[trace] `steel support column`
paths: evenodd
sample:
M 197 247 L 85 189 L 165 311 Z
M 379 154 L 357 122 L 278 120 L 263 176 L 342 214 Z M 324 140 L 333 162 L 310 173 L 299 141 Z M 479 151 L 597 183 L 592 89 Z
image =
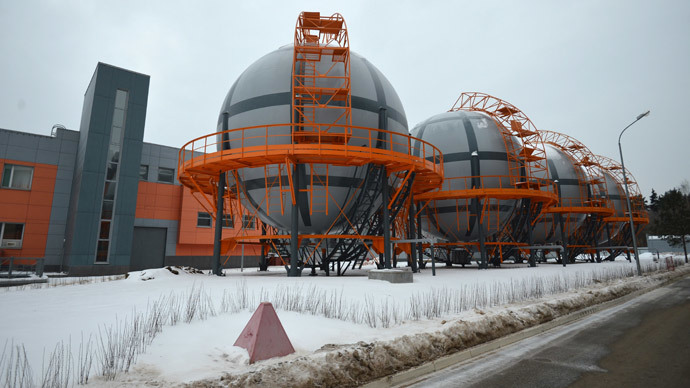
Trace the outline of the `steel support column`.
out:
M 613 245 L 612 238 L 611 230 L 609 221 L 608 223 L 607 221 L 606 226 L 607 240 L 607 244 L 609 247 Z M 613 255 L 613 249 L 609 249 L 609 256 L 607 259 L 607 260 L 611 260 Z
M 561 241 L 563 247 L 562 254 L 562 263 L 564 267 L 569 263 L 569 254 L 567 246 L 568 242 L 567 239 L 567 235 L 565 234 L 563 217 L 561 213 L 557 213 L 557 220 L 559 224 L 560 233 Z
M 598 230 L 599 220 L 598 222 L 598 216 L 595 215 L 591 217 L 597 217 L 594 220 L 595 225 L 594 229 L 592 233 L 593 237 L 593 244 L 595 248 L 596 252 L 596 262 L 601 262 L 601 257 L 598 242 L 599 235 Z
M 414 195 L 411 190 L 410 195 L 410 204 L 408 213 L 408 239 L 414 239 L 416 234 L 414 216 L 415 212 L 414 199 Z M 409 259 L 413 274 L 418 272 L 416 249 L 416 243 L 410 243 L 410 255 Z
M 480 262 L 479 269 L 488 269 L 488 264 L 484 233 L 482 219 L 481 202 L 478 198 L 475 202 L 475 208 L 476 224 L 478 228 L 478 234 L 480 253 Z
M 533 216 L 531 207 L 531 203 L 529 203 L 528 206 L 527 227 L 528 229 L 528 243 L 530 247 L 533 246 L 533 233 L 532 216 Z M 531 248 L 529 250 L 529 258 L 528 262 L 530 267 L 536 267 L 536 250 Z
M 423 244 L 421 243 L 416 243 L 417 250 L 418 256 L 419 269 L 424 269 L 425 267 L 423 252 L 424 251 Z M 419 211 L 417 215 L 417 224 L 418 226 L 417 231 L 417 239 L 422 239 L 422 218 L 421 211 Z
M 388 208 L 389 198 L 389 188 L 388 183 L 387 168 L 383 166 L 382 183 L 382 220 L 384 243 L 384 268 L 391 269 L 391 244 L 390 217 Z
M 299 195 L 300 193 L 299 188 L 300 183 L 299 164 L 294 163 L 293 166 L 293 171 L 292 175 L 293 179 L 293 187 L 295 202 L 292 206 L 291 221 L 291 233 L 290 256 L 290 266 L 288 270 L 288 277 L 296 277 L 300 276 L 298 269 L 298 260 L 299 246 L 298 248 L 299 241 L 298 236 L 299 222 L 298 218 L 300 209 L 299 208 Z
M 217 198 L 216 207 L 215 224 L 214 245 L 212 263 L 212 270 L 215 275 L 222 276 L 222 271 L 220 261 L 221 242 L 222 234 L 223 208 L 226 174 L 222 171 L 219 175 L 217 190 Z
M 267 271 L 268 263 L 266 259 L 266 245 L 265 247 L 266 240 L 262 239 L 260 240 L 261 244 L 261 254 L 259 268 L 260 271 Z M 261 232 L 262 236 L 266 236 L 266 227 L 264 223 L 262 221 L 261 226 Z

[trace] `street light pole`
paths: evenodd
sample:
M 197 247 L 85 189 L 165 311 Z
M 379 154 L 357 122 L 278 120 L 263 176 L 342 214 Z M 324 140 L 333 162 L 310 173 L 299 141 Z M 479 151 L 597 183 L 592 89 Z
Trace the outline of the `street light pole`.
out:
M 642 275 L 637 245 L 632 211 L 625 166 L 624 165 L 623 155 L 621 143 L 621 138 L 624 132 L 631 126 L 641 119 L 649 115 L 650 111 L 649 110 L 637 116 L 636 120 L 624 128 L 621 132 L 619 136 L 618 143 L 621 161 L 626 198 L 628 212 L 629 214 L 629 221 L 633 245 L 635 259 L 636 261 L 638 277 Z

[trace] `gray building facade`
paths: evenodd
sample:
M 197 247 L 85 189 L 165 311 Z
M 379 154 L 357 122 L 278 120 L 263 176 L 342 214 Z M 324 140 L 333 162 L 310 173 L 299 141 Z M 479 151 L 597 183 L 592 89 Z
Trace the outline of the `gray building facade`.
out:
M 79 134 L 80 138 L 77 153 L 65 237 L 66 242 L 63 266 L 68 266 L 71 275 L 122 273 L 128 271 L 132 244 L 132 231 L 134 224 L 141 157 L 150 77 L 146 75 L 99 63 L 86 91 Z

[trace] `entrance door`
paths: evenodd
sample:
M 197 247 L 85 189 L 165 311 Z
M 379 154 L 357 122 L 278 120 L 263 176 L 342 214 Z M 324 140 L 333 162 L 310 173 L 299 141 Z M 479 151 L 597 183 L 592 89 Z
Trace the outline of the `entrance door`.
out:
M 130 269 L 132 271 L 154 268 L 160 268 L 164 266 L 167 228 L 141 227 L 134 227 L 131 256 Z

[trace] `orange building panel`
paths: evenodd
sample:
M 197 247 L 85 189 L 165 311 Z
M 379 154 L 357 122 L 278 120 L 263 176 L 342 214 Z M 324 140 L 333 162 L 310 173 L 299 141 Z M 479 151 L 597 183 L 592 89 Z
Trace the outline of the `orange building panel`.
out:
M 178 243 L 176 249 L 177 256 L 212 256 L 215 227 L 197 227 L 198 212 L 209 212 L 199 202 L 199 200 L 194 196 L 189 188 L 185 187 L 182 191 L 181 206 Z M 233 228 L 224 228 L 222 234 L 222 238 L 228 238 L 242 235 L 245 233 L 251 235 L 260 235 L 260 231 L 255 229 L 241 231 L 241 220 L 239 216 L 235 215 Z M 245 255 L 260 255 L 260 249 L 255 246 L 245 246 Z M 239 244 L 229 255 L 238 256 L 241 254 L 241 247 Z M 223 252 L 223 256 L 229 254 Z M 202 195 L 198 193 L 194 195 Z
M 213 249 L 214 227 L 197 227 L 198 212 L 208 212 L 191 193 L 189 189 L 183 186 L 141 181 L 138 186 L 137 203 L 135 217 L 142 219 L 179 220 L 179 232 L 176 250 L 176 256 L 211 256 Z M 236 236 L 241 234 L 241 220 L 236 216 L 234 227 L 223 230 L 223 238 Z M 245 246 L 245 255 L 260 255 L 260 249 L 255 246 Z M 237 246 L 230 254 L 241 255 L 241 246 Z M 249 230 L 249 234 L 259 234 L 259 230 Z
M 141 181 L 138 186 L 137 203 L 135 217 L 138 218 L 149 219 L 178 220 L 180 212 L 182 186 L 161 183 L 145 182 Z
M 44 257 L 51 213 L 57 166 L 52 165 L 0 159 L 0 173 L 4 168 L 4 164 L 14 164 L 34 167 L 31 190 L 21 190 L 5 188 L 0 188 L 0 222 L 19 223 L 25 224 L 21 249 L 15 249 L 3 248 L 4 256 L 36 258 Z

